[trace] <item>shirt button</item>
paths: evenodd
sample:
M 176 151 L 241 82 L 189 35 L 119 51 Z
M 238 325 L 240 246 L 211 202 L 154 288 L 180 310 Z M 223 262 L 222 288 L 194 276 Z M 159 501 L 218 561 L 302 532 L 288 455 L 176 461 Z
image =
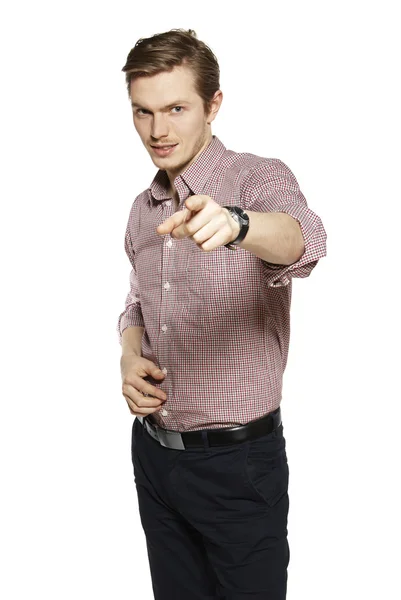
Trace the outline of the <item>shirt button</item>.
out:
M 160 411 L 162 415 L 162 416 L 166 416 L 168 415 L 168 411 L 164 408 Z
M 169 282 L 166 282 L 164 285 L 164 289 L 166 289 L 166 290 L 170 289 L 170 285 Z
M 167 331 L 167 325 L 164 324 L 162 327 L 162 331 L 165 332 Z
M 166 374 L 167 374 L 167 368 L 164 367 L 162 370 L 163 373 Z
M 167 247 L 171 248 L 173 244 L 172 240 L 170 239 L 169 239 L 166 245 L 167 245 Z
M 167 200 L 165 204 L 167 205 L 165 206 L 170 206 L 172 202 L 169 200 L 168 201 Z

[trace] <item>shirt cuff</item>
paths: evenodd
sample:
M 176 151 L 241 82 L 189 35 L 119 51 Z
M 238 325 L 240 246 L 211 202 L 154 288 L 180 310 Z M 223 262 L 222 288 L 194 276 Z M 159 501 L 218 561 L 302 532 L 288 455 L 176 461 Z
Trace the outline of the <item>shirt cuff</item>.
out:
M 132 305 L 125 310 L 120 316 L 118 320 L 117 329 L 119 341 L 120 345 L 122 345 L 122 335 L 124 330 L 128 327 L 138 326 L 139 327 L 145 327 L 144 321 L 141 309 L 139 305 Z
M 293 203 L 290 203 L 278 208 L 275 212 L 282 212 L 287 214 L 296 219 L 300 226 L 304 241 L 305 250 L 302 256 L 294 263 L 290 265 L 279 265 L 262 261 L 265 268 L 264 273 L 265 281 L 269 287 L 280 287 L 288 285 L 292 277 L 304 278 L 308 276 L 316 265 L 319 259 L 326 255 L 326 233 L 319 217 L 312 211 L 307 206 Z

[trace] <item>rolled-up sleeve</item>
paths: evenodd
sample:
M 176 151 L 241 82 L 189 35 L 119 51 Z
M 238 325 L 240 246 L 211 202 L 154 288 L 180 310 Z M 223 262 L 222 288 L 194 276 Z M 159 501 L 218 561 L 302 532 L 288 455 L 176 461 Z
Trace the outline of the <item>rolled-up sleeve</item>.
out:
M 281 161 L 277 159 L 270 159 L 256 167 L 251 171 L 244 187 L 244 209 L 257 212 L 280 212 L 285 213 L 296 219 L 300 226 L 304 240 L 305 251 L 298 261 L 290 265 L 279 265 L 262 260 L 265 280 L 269 287 L 279 287 L 287 285 L 292 277 L 303 278 L 309 276 L 319 259 L 326 256 L 326 242 L 327 236 L 321 220 L 308 206 L 295 177 L 289 168 Z
M 125 234 L 125 250 L 131 264 L 132 268 L 130 275 L 130 289 L 125 301 L 125 308 L 118 318 L 117 331 L 120 345 L 122 345 L 122 336 L 123 332 L 127 327 L 134 326 L 145 327 L 141 307 L 139 286 L 135 267 L 134 256 L 129 229 L 129 222 L 128 222 Z

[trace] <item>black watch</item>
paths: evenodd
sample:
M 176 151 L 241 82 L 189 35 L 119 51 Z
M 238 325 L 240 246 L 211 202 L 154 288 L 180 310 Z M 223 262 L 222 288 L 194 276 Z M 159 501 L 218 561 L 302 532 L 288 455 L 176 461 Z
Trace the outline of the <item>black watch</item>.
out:
M 232 217 L 240 226 L 240 231 L 237 237 L 231 242 L 224 245 L 228 248 L 234 250 L 238 250 L 237 246 L 242 242 L 246 235 L 248 231 L 249 227 L 249 217 L 240 207 L 236 206 L 224 206 L 223 208 L 227 209 Z

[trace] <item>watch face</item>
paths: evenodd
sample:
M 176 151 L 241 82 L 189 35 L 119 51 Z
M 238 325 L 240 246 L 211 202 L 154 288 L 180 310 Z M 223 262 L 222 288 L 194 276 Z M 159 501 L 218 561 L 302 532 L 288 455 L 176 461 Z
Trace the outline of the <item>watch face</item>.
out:
M 240 207 L 236 206 L 225 206 L 224 208 L 228 210 L 231 214 L 232 218 L 237 221 L 240 226 L 240 231 L 236 239 L 229 244 L 225 245 L 231 249 L 238 249 L 234 247 L 239 244 L 246 237 L 249 227 L 249 217 Z
M 234 210 L 237 215 L 246 223 L 248 223 L 249 219 L 248 215 L 239 207 L 234 207 Z

